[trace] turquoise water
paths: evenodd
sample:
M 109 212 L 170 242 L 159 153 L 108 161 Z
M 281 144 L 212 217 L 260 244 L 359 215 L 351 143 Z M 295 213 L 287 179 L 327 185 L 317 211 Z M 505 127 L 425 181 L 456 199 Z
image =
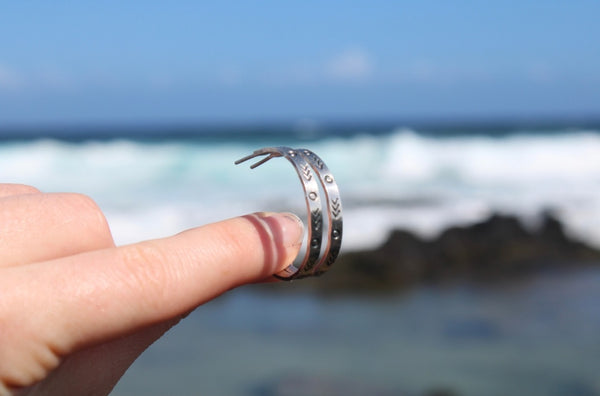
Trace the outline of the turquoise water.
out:
M 544 132 L 523 130 L 515 134 L 480 131 L 451 135 L 432 135 L 404 128 L 393 128 L 386 133 L 357 130 L 347 136 L 340 136 L 343 132 L 323 134 L 318 138 L 304 139 L 288 133 L 250 136 L 209 137 L 194 139 L 167 138 L 152 140 L 137 140 L 131 137 L 76 142 L 50 139 L 0 142 L 0 181 L 33 184 L 44 191 L 75 191 L 87 194 L 96 200 L 107 216 L 116 241 L 120 244 L 170 235 L 198 225 L 256 211 L 292 211 L 302 216 L 305 204 L 293 169 L 284 161 L 272 161 L 251 171 L 246 164 L 235 166 L 233 162 L 260 147 L 285 144 L 295 147 L 308 147 L 322 157 L 334 174 L 342 194 L 345 224 L 343 249 L 352 250 L 372 247 L 382 242 L 393 228 L 402 227 L 427 237 L 435 235 L 450 226 L 481 221 L 494 212 L 511 213 L 533 223 L 539 211 L 550 208 L 574 236 L 600 246 L 600 136 L 599 129 L 549 129 Z
M 514 395 L 567 396 L 600 394 L 600 380 L 597 374 L 600 364 L 600 268 L 544 275 L 514 283 L 485 287 L 454 285 L 437 288 L 423 287 L 394 296 L 321 298 L 305 294 L 265 293 L 247 288 L 238 290 L 200 308 L 153 346 L 135 363 L 114 391 L 115 396 L 138 395 L 290 395 L 423 394 L 434 389 L 450 389 L 460 395 L 486 396 Z

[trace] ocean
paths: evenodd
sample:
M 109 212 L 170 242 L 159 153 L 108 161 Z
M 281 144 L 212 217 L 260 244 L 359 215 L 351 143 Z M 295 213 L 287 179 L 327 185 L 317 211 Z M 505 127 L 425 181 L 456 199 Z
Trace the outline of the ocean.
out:
M 289 163 L 279 158 L 251 171 L 247 164 L 234 165 L 234 161 L 261 147 L 284 145 L 309 148 L 323 158 L 338 180 L 344 208 L 344 238 L 342 252 L 372 248 L 382 243 L 392 229 L 401 228 L 431 238 L 450 226 L 473 224 L 497 212 L 517 215 L 533 228 L 544 211 L 550 211 L 564 224 L 568 235 L 600 248 L 600 127 L 472 127 L 412 128 L 399 125 L 330 127 L 307 122 L 292 126 L 228 128 L 74 129 L 36 129 L 0 132 L 0 181 L 30 184 L 46 192 L 73 191 L 91 195 L 106 214 L 117 245 L 170 235 L 191 227 L 255 211 L 290 211 L 303 215 L 305 206 L 299 183 Z M 600 361 L 600 270 L 589 269 L 561 274 L 549 274 L 508 286 L 487 288 L 458 284 L 438 288 L 422 287 L 391 296 L 350 296 L 326 299 L 308 294 L 264 294 L 251 288 L 241 288 L 200 308 L 140 357 L 112 394 L 116 395 L 242 395 L 261 396 L 290 395 L 419 394 L 437 389 L 449 389 L 459 395 L 600 395 L 600 381 L 596 376 Z M 334 267 L 326 277 L 344 269 Z
M 0 139 L 0 179 L 6 182 L 28 183 L 46 191 L 78 191 L 92 196 L 104 210 L 118 244 L 169 235 L 190 227 L 249 212 L 289 210 L 301 215 L 305 210 L 301 189 L 291 166 L 284 160 L 272 161 L 252 171 L 246 164 L 235 166 L 234 161 L 261 147 L 284 145 L 309 148 L 323 158 L 335 175 L 342 193 L 345 220 L 344 249 L 353 250 L 376 246 L 383 241 L 391 229 L 402 227 L 430 237 L 451 225 L 474 223 L 496 212 L 515 213 L 531 224 L 542 210 L 551 210 L 566 226 L 569 233 L 583 240 L 600 245 L 600 129 L 486 130 L 423 132 L 402 127 L 371 131 L 367 127 L 321 133 L 317 130 L 270 129 L 263 133 L 259 130 L 236 134 L 226 130 L 173 132 L 174 137 L 156 132 L 145 135 L 137 130 L 112 134 L 95 131 L 86 136 L 76 130 L 49 140 L 41 133 L 31 139 Z

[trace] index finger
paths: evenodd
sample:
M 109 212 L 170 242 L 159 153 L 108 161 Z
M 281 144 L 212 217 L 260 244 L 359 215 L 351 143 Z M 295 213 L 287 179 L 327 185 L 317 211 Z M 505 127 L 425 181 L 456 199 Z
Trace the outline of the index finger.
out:
M 279 271 L 291 263 L 297 254 L 302 240 L 302 223 L 294 215 L 278 214 L 254 214 L 196 228 L 171 237 L 127 246 L 84 253 L 43 263 L 6 268 L 0 280 L 3 297 L 0 301 L 0 315 L 7 320 L 3 324 L 3 339 L 23 340 L 34 339 L 47 347 L 50 354 L 65 355 L 81 347 L 114 338 L 180 315 L 234 287 L 262 279 Z M 0 345 L 0 373 L 12 367 L 4 367 L 2 361 L 12 365 L 28 345 Z

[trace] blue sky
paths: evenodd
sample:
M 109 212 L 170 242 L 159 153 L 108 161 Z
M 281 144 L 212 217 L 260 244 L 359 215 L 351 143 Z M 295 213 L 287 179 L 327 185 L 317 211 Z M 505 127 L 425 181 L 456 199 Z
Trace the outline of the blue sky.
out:
M 304 118 L 330 120 L 387 118 L 454 119 L 524 117 L 600 116 L 600 1 L 351 1 L 187 1 L 169 2 L 133 1 L 76 2 L 58 1 L 3 2 L 0 14 L 0 125 L 55 123 L 122 123 L 295 120 Z

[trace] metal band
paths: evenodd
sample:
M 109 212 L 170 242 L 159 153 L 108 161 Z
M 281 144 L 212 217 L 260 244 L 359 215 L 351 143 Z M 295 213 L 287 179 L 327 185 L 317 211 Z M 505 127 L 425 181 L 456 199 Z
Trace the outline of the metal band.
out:
M 309 222 L 306 251 L 304 256 L 300 264 L 293 263 L 275 276 L 283 280 L 288 280 L 297 279 L 313 275 L 316 266 L 320 261 L 320 255 L 321 251 L 323 223 L 322 206 L 319 191 L 318 177 L 314 177 L 313 173 L 317 173 L 299 152 L 291 148 L 290 147 L 268 147 L 257 150 L 252 154 L 236 161 L 235 164 L 239 164 L 243 162 L 258 156 L 267 155 L 267 157 L 253 164 L 250 168 L 253 169 L 276 157 L 283 157 L 292 163 L 298 175 L 304 190 Z
M 313 274 L 317 276 L 326 272 L 332 265 L 340 252 L 342 239 L 343 225 L 341 199 L 339 189 L 331 172 L 324 162 L 313 152 L 307 149 L 299 149 L 298 151 L 307 159 L 318 176 L 324 191 L 328 207 L 327 211 L 328 229 L 329 236 L 326 243 L 324 252 L 316 266 Z

